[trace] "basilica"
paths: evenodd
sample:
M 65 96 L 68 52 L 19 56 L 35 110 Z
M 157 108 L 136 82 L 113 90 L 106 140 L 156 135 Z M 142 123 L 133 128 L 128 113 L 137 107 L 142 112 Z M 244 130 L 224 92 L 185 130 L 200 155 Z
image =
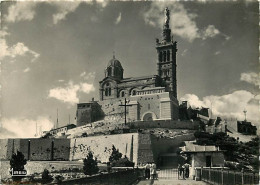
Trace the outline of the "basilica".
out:
M 177 44 L 173 39 L 169 25 L 170 16 L 170 12 L 166 7 L 165 12 L 165 21 L 163 27 L 162 36 L 162 40 L 156 39 L 155 47 L 157 54 L 157 74 L 149 76 L 133 77 L 124 77 L 124 69 L 119 60 L 114 56 L 108 63 L 105 69 L 105 76 L 99 83 L 99 91 L 100 101 L 93 101 L 86 103 L 79 103 L 77 106 L 77 126 L 81 126 L 101 119 L 119 121 L 126 117 L 127 122 L 138 121 L 165 120 L 176 120 L 179 116 L 179 104 L 177 98 L 176 62 Z

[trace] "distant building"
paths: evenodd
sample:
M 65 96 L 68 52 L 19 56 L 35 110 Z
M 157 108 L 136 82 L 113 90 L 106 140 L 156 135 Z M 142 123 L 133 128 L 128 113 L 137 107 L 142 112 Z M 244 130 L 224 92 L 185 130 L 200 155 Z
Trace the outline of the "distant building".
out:
M 92 102 L 88 103 L 80 103 L 77 107 L 77 127 L 87 123 L 95 121 L 102 118 L 102 114 L 94 116 L 93 109 L 99 106 L 104 114 L 104 119 L 117 120 L 123 119 L 125 114 L 127 115 L 127 122 L 140 120 L 145 121 L 165 119 L 173 119 L 177 120 L 179 117 L 178 109 L 179 105 L 177 98 L 176 60 L 177 46 L 177 42 L 173 40 L 173 39 L 169 25 L 170 13 L 166 7 L 165 12 L 165 23 L 163 27 L 162 40 L 156 39 L 157 63 L 157 75 L 137 77 L 124 78 L 124 70 L 119 60 L 114 56 L 108 63 L 105 69 L 105 78 L 99 82 L 99 91 L 100 101 L 95 103 Z M 124 105 L 128 105 L 125 111 Z
M 51 135 L 65 135 L 68 130 L 76 127 L 76 125 L 72 124 L 71 124 L 58 128 L 50 130 L 49 133 Z
M 240 133 L 248 135 L 256 135 L 257 131 L 257 130 L 256 126 L 254 126 L 250 123 L 252 122 L 242 121 L 237 121 L 237 131 Z
M 102 110 L 100 105 L 93 99 L 91 102 L 87 103 L 81 103 L 77 104 L 77 110 L 76 114 L 77 122 L 77 126 L 81 126 L 92 122 L 97 121 L 104 118 L 104 114 Z
M 179 119 L 184 120 L 189 120 L 191 119 L 196 120 L 200 120 L 206 124 L 208 122 L 209 118 L 209 108 L 203 108 L 205 107 L 199 108 L 194 109 L 189 106 L 187 101 L 182 101 L 182 102 L 179 107 Z

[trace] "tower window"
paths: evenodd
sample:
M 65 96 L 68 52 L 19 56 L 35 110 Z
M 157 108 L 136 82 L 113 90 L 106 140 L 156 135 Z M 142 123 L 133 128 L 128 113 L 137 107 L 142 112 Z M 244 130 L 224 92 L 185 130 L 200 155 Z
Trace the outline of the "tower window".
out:
M 159 54 L 159 62 L 163 61 L 162 60 L 162 57 L 163 53 L 161 51 Z
M 168 49 L 167 54 L 167 61 L 170 61 L 170 51 Z
M 105 96 L 111 96 L 111 90 L 110 83 L 106 83 L 105 92 Z
M 163 54 L 163 61 L 166 62 L 166 51 L 164 51 Z

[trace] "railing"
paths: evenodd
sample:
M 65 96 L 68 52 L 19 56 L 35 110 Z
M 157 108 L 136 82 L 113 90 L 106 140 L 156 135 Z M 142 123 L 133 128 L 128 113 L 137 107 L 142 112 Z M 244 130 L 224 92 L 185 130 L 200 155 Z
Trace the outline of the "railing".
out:
M 175 179 L 173 178 L 177 179 L 178 177 L 178 169 L 163 169 L 161 170 L 157 170 L 158 178 L 161 179 Z
M 259 173 L 239 172 L 223 169 L 201 168 L 196 168 L 196 178 L 197 180 L 201 180 L 207 182 L 211 184 L 222 185 L 226 185 L 253 184 L 259 184 Z

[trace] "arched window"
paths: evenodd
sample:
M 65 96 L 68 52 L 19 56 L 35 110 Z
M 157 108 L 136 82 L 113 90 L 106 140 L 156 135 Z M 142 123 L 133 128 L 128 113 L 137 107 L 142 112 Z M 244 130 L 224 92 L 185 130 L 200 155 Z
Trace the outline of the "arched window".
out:
M 108 69 L 108 76 L 112 76 L 112 68 L 110 66 Z
M 166 62 L 166 51 L 163 51 L 163 61 Z
M 136 95 L 136 90 L 133 90 L 132 93 L 133 96 Z
M 167 50 L 167 61 L 170 61 L 170 52 L 171 51 Z
M 111 96 L 111 90 L 110 83 L 106 83 L 105 88 L 105 96 Z
M 121 97 L 125 97 L 125 92 L 123 91 L 121 91 Z

